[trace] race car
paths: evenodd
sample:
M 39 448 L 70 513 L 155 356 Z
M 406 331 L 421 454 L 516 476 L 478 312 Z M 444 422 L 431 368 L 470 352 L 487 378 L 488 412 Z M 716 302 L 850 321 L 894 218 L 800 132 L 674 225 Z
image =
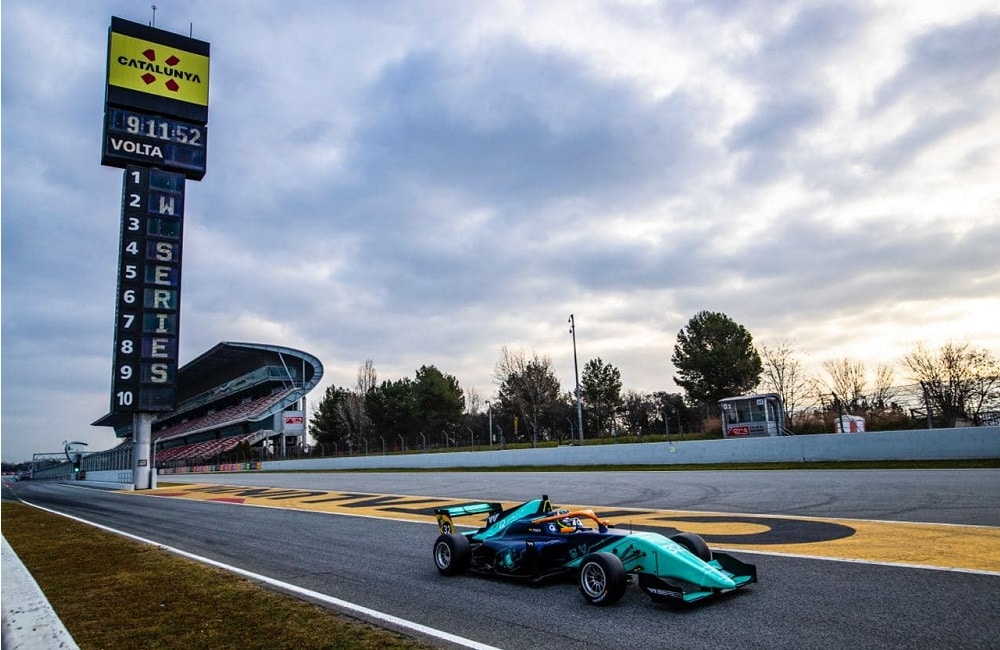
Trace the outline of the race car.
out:
M 691 603 L 740 588 L 757 581 L 756 567 L 742 562 L 727 554 L 711 550 L 700 536 L 690 533 L 680 533 L 669 538 L 653 532 L 625 531 L 600 518 L 591 510 L 554 509 L 547 495 L 505 510 L 500 503 L 472 503 L 435 509 L 440 533 L 433 546 L 433 560 L 441 575 L 451 576 L 468 572 L 538 582 L 561 576 L 575 576 L 584 599 L 591 604 L 602 606 L 612 605 L 621 598 L 632 580 L 656 602 Z M 453 518 L 486 514 L 486 524 L 474 531 L 457 532 Z

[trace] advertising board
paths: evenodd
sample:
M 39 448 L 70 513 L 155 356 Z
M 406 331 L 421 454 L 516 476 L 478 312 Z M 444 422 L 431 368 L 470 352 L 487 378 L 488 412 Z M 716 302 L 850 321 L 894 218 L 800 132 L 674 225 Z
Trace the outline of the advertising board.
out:
M 106 104 L 201 125 L 206 125 L 208 119 L 210 45 L 206 42 L 112 16 L 109 34 L 107 75 Z

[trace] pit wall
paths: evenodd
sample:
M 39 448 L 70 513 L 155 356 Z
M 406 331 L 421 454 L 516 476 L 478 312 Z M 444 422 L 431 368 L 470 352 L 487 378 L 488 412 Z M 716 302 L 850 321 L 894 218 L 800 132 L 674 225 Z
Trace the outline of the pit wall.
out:
M 158 469 L 158 475 L 167 475 L 197 473 L 222 472 L 233 472 L 257 470 L 261 470 L 261 462 L 254 461 L 246 463 L 229 463 L 206 465 L 163 468 Z
M 466 452 L 344 457 L 265 461 L 260 468 L 266 471 L 376 469 L 416 468 L 421 469 L 463 467 L 629 465 L 646 465 L 797 462 L 907 460 L 940 460 L 1000 458 L 1000 427 L 967 428 L 810 435 L 766 438 L 729 439 L 630 444 L 619 444 Z
M 92 470 L 87 472 L 84 479 L 86 482 L 105 483 L 122 483 L 120 484 L 132 483 L 133 479 L 132 470 Z

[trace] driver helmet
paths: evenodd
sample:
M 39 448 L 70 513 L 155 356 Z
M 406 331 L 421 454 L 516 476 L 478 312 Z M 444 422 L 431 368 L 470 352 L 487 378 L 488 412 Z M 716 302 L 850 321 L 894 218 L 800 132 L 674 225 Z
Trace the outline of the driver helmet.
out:
M 557 520 L 560 527 L 560 531 L 564 533 L 573 532 L 582 528 L 583 527 L 579 519 L 574 517 L 564 517 Z

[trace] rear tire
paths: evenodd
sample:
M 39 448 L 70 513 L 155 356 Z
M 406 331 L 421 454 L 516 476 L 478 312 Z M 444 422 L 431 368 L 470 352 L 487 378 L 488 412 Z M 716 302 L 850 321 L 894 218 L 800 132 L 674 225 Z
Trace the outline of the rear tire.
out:
M 465 572 L 469 569 L 471 562 L 471 545 L 466 535 L 447 533 L 439 536 L 435 542 L 433 550 L 433 559 L 440 574 L 448 576 L 457 575 Z
M 584 598 L 591 604 L 602 606 L 608 606 L 617 602 L 624 594 L 628 584 L 628 579 L 621 560 L 611 553 L 601 552 L 587 555 L 581 564 L 578 576 L 579 588 Z
M 712 560 L 712 552 L 703 538 L 696 534 L 692 533 L 681 533 L 671 537 L 670 539 L 682 546 L 704 562 L 708 562 Z

